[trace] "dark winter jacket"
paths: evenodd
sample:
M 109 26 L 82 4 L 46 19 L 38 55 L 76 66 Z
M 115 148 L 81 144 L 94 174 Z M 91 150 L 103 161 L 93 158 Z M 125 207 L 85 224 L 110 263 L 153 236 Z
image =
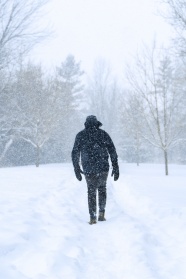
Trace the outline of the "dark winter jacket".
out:
M 72 160 L 75 171 L 76 172 L 80 171 L 80 167 L 79 162 L 81 156 L 81 161 L 83 169 L 84 175 L 93 174 L 97 174 L 103 172 L 109 172 L 109 154 L 112 163 L 113 169 L 117 169 L 119 172 L 118 165 L 118 158 L 115 147 L 109 135 L 103 130 L 98 127 L 102 125 L 96 118 L 96 122 L 92 121 L 89 117 L 85 123 L 85 129 L 77 134 L 72 152 Z

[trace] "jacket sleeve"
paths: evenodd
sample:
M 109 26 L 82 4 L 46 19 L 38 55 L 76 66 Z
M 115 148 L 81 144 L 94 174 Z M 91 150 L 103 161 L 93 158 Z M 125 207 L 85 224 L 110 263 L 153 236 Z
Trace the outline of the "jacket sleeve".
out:
M 112 140 L 109 135 L 105 132 L 105 141 L 108 152 L 109 153 L 112 164 L 113 169 L 116 168 L 118 168 L 118 156 L 116 150 L 116 149 Z
M 72 159 L 72 162 L 75 170 L 80 170 L 79 162 L 80 160 L 80 139 L 79 134 L 78 134 L 75 139 L 75 141 L 72 151 L 71 155 Z

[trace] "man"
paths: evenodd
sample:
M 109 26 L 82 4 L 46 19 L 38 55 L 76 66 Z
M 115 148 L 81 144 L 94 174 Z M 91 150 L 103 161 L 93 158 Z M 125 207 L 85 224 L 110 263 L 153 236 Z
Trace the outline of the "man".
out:
M 88 191 L 88 204 L 89 208 L 90 220 L 89 224 L 96 224 L 97 221 L 96 216 L 96 193 L 98 189 L 99 210 L 99 214 L 98 221 L 106 221 L 105 217 L 106 195 L 106 183 L 108 175 L 109 169 L 109 154 L 111 160 L 113 169 L 112 172 L 115 182 L 119 177 L 118 158 L 115 147 L 109 135 L 103 130 L 99 128 L 103 124 L 97 120 L 96 116 L 91 115 L 86 118 L 85 129 L 81 131 L 77 134 L 72 152 L 72 160 L 76 177 L 80 182 L 82 179 L 82 174 L 84 174 L 87 183 Z M 79 164 L 80 158 L 81 156 L 81 163 L 84 171 L 82 171 Z

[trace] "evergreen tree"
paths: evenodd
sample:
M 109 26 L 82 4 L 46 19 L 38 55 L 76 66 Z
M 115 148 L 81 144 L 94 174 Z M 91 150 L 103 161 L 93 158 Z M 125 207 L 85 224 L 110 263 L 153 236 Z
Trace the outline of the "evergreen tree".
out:
M 55 139 L 56 143 L 58 146 L 57 150 L 59 150 L 60 154 L 61 160 L 65 161 L 69 159 L 73 143 L 74 137 L 80 126 L 81 110 L 83 101 L 84 101 L 83 91 L 84 87 L 82 81 L 82 77 L 84 73 L 81 69 L 80 62 L 76 62 L 73 55 L 68 55 L 64 62 L 61 63 L 61 66 L 56 69 L 56 76 L 55 83 L 57 95 L 57 109 L 59 113 L 60 117 L 58 124 L 58 128 L 56 132 Z

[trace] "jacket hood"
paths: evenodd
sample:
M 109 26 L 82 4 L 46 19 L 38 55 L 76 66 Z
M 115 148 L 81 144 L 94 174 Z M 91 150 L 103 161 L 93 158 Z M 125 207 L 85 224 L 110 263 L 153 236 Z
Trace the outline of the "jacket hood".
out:
M 86 122 L 84 124 L 86 129 L 96 127 L 94 128 L 98 128 L 103 125 L 102 124 L 101 122 L 97 120 L 96 116 L 92 115 L 91 115 L 86 118 Z

